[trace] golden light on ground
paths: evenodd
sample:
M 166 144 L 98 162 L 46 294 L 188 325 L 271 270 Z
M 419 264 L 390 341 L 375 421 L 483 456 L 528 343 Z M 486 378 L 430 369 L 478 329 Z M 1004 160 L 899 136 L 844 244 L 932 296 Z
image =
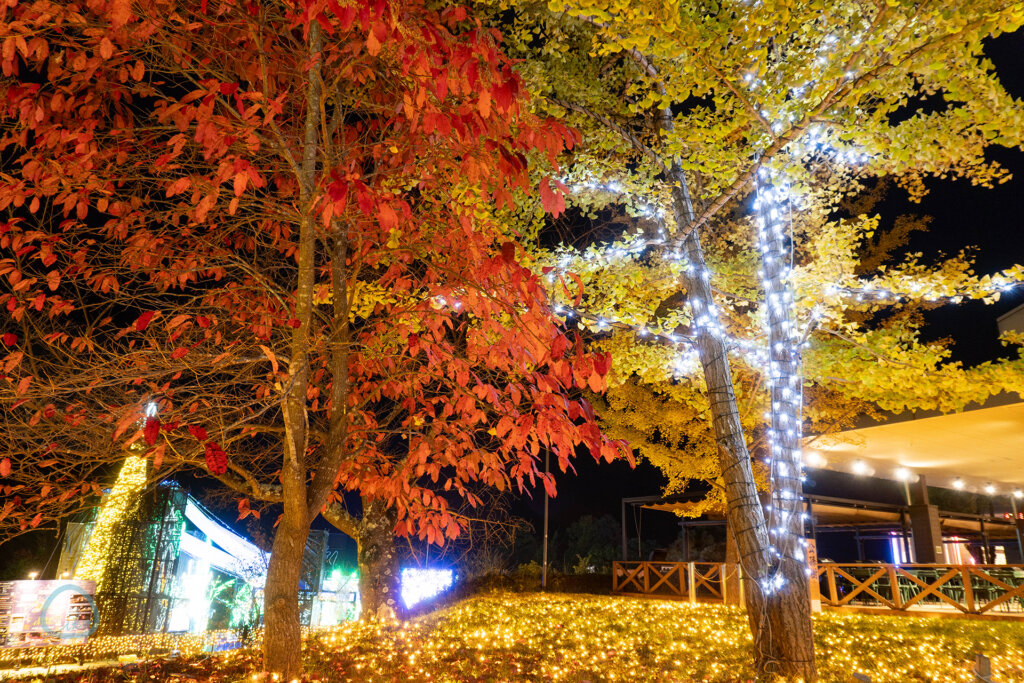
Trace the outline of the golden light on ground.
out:
M 568 681 L 744 681 L 753 678 L 746 614 L 737 608 L 636 598 L 585 595 L 500 593 L 470 599 L 447 609 L 398 626 L 355 623 L 307 634 L 307 680 L 352 681 L 510 681 L 533 680 Z M 886 617 L 825 612 L 814 617 L 819 666 L 822 681 L 847 681 L 853 672 L 866 672 L 874 683 L 918 681 L 974 683 L 970 668 L 977 653 L 990 655 L 996 681 L 1024 680 L 1024 623 L 959 619 Z M 189 675 L 198 681 L 260 679 L 257 663 L 249 652 L 238 651 L 209 658 Z M 151 638 L 150 647 L 180 647 L 185 658 L 203 646 L 203 639 L 191 635 L 178 644 L 169 636 L 134 637 L 136 647 Z M 98 651 L 130 651 L 110 637 L 97 642 Z

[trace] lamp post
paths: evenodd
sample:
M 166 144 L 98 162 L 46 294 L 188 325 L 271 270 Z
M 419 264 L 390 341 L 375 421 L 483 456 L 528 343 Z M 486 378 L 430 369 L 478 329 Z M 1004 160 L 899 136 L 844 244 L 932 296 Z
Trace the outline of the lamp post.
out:
M 542 566 L 541 587 L 546 590 L 547 584 L 548 560 L 548 531 L 549 509 L 549 495 L 545 486 L 544 508 L 543 517 L 543 536 L 542 559 Z M 550 450 L 545 448 L 545 477 L 549 472 L 549 462 Z

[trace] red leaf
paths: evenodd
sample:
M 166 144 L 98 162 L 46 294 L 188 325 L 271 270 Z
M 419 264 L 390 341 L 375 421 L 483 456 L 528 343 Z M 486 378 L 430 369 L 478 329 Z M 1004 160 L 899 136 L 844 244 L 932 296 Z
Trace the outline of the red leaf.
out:
M 151 446 L 155 444 L 160 430 L 160 422 L 158 417 L 151 416 L 146 419 L 144 430 L 144 435 L 146 443 Z
M 515 242 L 504 242 L 501 248 L 502 259 L 507 263 L 513 263 L 515 260 Z
M 205 329 L 210 327 L 211 323 L 210 319 L 205 316 L 197 316 L 196 321 L 200 327 Z
M 199 441 L 203 441 L 207 440 L 208 436 L 207 431 L 203 427 L 196 425 L 189 425 L 187 428 L 190 434 Z
M 557 217 L 565 211 L 565 202 L 564 195 L 551 187 L 551 181 L 550 177 L 546 176 L 541 180 L 540 187 L 541 202 L 545 211 L 551 213 L 553 217 Z
M 145 331 L 149 324 L 155 314 L 155 311 L 149 311 L 144 313 L 136 320 L 135 325 L 136 330 L 140 332 Z
M 287 324 L 294 329 L 298 329 L 301 325 L 301 321 L 293 318 L 293 319 L 288 319 Z
M 173 359 L 179 359 L 187 355 L 189 351 L 189 347 L 179 347 L 172 352 L 171 357 Z
M 4 477 L 8 477 L 11 472 L 11 461 L 9 457 L 4 457 L 0 462 L 0 476 Z
M 226 454 L 216 442 L 208 442 L 205 447 L 205 458 L 208 469 L 214 474 L 221 475 L 225 473 L 227 469 L 227 461 Z
M 5 333 L 0 338 L 5 346 L 11 347 L 17 344 L 18 340 L 18 336 L 13 333 Z
M 493 94 L 495 102 L 498 106 L 499 110 L 503 112 L 508 110 L 512 103 L 515 92 L 515 85 L 514 81 L 508 80 L 497 85 L 493 90 Z

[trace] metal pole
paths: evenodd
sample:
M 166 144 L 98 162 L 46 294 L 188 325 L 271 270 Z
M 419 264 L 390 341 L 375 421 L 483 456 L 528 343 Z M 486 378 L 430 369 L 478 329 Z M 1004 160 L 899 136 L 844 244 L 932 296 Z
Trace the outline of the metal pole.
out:
M 1016 533 L 1021 561 L 1024 562 L 1024 538 L 1022 538 L 1021 527 L 1018 518 L 1018 510 L 1014 494 L 1010 494 L 1010 499 L 1014 526 Z
M 547 492 L 547 488 L 545 488 L 543 525 L 542 576 L 541 587 L 546 589 L 547 583 L 548 559 L 548 533 L 549 511 L 549 497 Z M 545 449 L 545 475 L 547 476 L 549 472 L 549 463 L 550 449 Z
M 638 535 L 638 561 L 645 561 L 642 552 L 642 506 L 634 508 L 634 515 L 636 520 Z
M 623 561 L 630 559 L 629 552 L 629 542 L 626 537 L 626 500 L 624 497 L 623 502 Z M 1021 552 L 1024 552 L 1024 546 L 1022 546 Z
M 994 560 L 988 534 L 985 527 L 985 521 L 982 517 L 979 522 L 982 539 L 982 544 L 983 564 L 994 564 Z

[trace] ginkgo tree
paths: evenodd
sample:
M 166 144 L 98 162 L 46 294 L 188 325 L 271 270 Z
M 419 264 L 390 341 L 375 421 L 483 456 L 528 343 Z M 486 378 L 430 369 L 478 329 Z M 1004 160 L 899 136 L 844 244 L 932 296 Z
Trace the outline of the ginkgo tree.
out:
M 542 281 L 516 259 L 521 255 L 491 218 L 494 209 L 531 190 L 526 154 L 556 155 L 575 140 L 568 128 L 523 109 L 519 77 L 502 55 L 497 35 L 456 7 L 431 8 L 414 0 L 351 4 L 326 0 L 204 0 L 200 2 L 110 0 L 80 5 L 58 2 L 6 3 L 0 12 L 3 40 L 3 174 L 0 178 L 0 261 L 3 357 L 4 529 L 16 533 L 89 505 L 131 443 L 144 446 L 151 480 L 185 470 L 209 476 L 236 493 L 243 517 L 269 503 L 278 514 L 265 591 L 264 667 L 291 680 L 300 672 L 299 577 L 310 524 L 320 514 L 359 540 L 364 615 L 381 616 L 395 612 L 393 532 L 439 543 L 458 534 L 466 522 L 451 506 L 455 497 L 476 501 L 471 484 L 507 488 L 554 481 L 536 468 L 541 449 L 549 449 L 563 467 L 580 447 L 610 460 L 621 446 L 602 437 L 580 388 L 601 388 L 608 358 L 586 352 L 552 317 Z M 363 510 L 347 510 L 345 491 L 359 492 Z M 557 209 L 558 197 L 543 182 L 543 199 Z
M 911 232 L 926 229 L 927 221 L 903 215 L 886 228 L 870 213 L 879 194 L 873 189 L 855 202 L 844 202 L 844 209 L 859 211 L 854 217 L 803 227 L 814 234 L 798 246 L 799 318 L 820 320 L 807 337 L 809 345 L 803 354 L 804 431 L 818 442 L 855 425 L 863 415 L 883 419 L 883 411 L 897 414 L 907 410 L 957 410 L 1001 392 L 1024 393 L 1024 363 L 1020 356 L 967 367 L 950 359 L 956 348 L 950 340 L 924 341 L 923 311 L 969 299 L 997 300 L 1007 286 L 1019 287 L 1019 267 L 1000 273 L 997 282 L 971 274 L 971 260 L 962 254 L 921 268 L 919 255 L 907 257 L 899 267 L 905 270 L 911 264 L 921 296 L 896 301 L 881 289 L 852 296 L 825 296 L 821 282 L 853 282 L 873 268 L 885 268 L 893 253 L 903 248 Z M 594 404 L 605 433 L 626 441 L 666 476 L 665 494 L 680 493 L 696 479 L 712 485 L 707 495 L 686 508 L 689 516 L 725 510 L 719 463 L 708 413 L 708 398 L 690 363 L 679 367 L 664 351 L 637 344 L 633 329 L 622 328 L 594 338 L 593 344 L 617 358 L 607 394 Z M 763 334 L 754 297 L 757 258 L 751 246 L 737 250 L 749 228 L 745 221 L 723 224 L 711 241 L 727 246 L 713 262 L 720 291 L 734 295 L 723 303 L 733 334 L 755 341 Z M 734 356 L 734 378 L 740 415 L 751 453 L 762 454 L 767 450 L 765 413 L 771 409 L 763 389 L 763 367 L 754 353 Z M 585 259 L 575 260 L 568 248 L 559 257 L 587 281 L 586 310 L 612 317 L 624 278 L 606 278 L 603 267 Z M 649 283 L 663 281 L 668 275 L 663 265 L 630 260 L 635 279 Z M 754 473 L 760 489 L 767 486 L 767 470 L 759 459 L 754 461 Z M 649 305 L 658 306 L 656 295 Z
M 927 176 L 953 176 L 988 185 L 1006 178 L 1006 171 L 984 157 L 987 145 L 1021 146 L 1021 105 L 1005 92 L 982 53 L 984 39 L 1018 28 L 1024 16 L 1021 5 L 998 2 L 835 2 L 779 0 L 663 3 L 553 0 L 545 9 L 531 3 L 497 2 L 539 107 L 568 117 L 585 138 L 561 180 L 584 210 L 618 203 L 649 226 L 581 259 L 586 267 L 605 265 L 600 277 L 585 279 L 578 262 L 559 256 L 537 264 L 568 292 L 561 311 L 598 332 L 618 328 L 639 339 L 615 351 L 615 371 L 670 383 L 678 366 L 699 365 L 727 508 L 750 589 L 745 592 L 759 670 L 805 680 L 816 679 L 799 500 L 803 349 L 810 331 L 829 328 L 842 335 L 849 309 L 828 300 L 886 293 L 889 303 L 934 294 L 990 296 L 995 289 L 959 291 L 950 272 L 921 282 L 926 266 L 912 262 L 859 274 L 821 262 L 819 271 L 800 262 L 848 187 L 869 176 L 891 176 L 916 199 L 924 193 Z M 747 355 L 770 390 L 768 436 L 770 506 L 760 504 L 734 381 L 733 363 Z M 745 289 L 735 292 L 719 250 L 747 251 Z M 751 218 L 739 243 L 716 242 L 723 224 L 745 214 Z M 600 279 L 613 294 L 604 310 L 588 308 L 595 291 L 577 289 Z M 730 320 L 734 310 L 757 320 L 761 339 L 746 337 L 750 326 Z M 928 95 L 941 104 L 918 113 L 909 102 Z M 1020 279 L 1019 268 L 995 279 L 1000 287 Z M 843 254 L 844 246 L 822 244 L 826 253 Z M 804 295 L 827 306 L 798 305 Z M 651 278 L 637 262 L 661 270 Z

